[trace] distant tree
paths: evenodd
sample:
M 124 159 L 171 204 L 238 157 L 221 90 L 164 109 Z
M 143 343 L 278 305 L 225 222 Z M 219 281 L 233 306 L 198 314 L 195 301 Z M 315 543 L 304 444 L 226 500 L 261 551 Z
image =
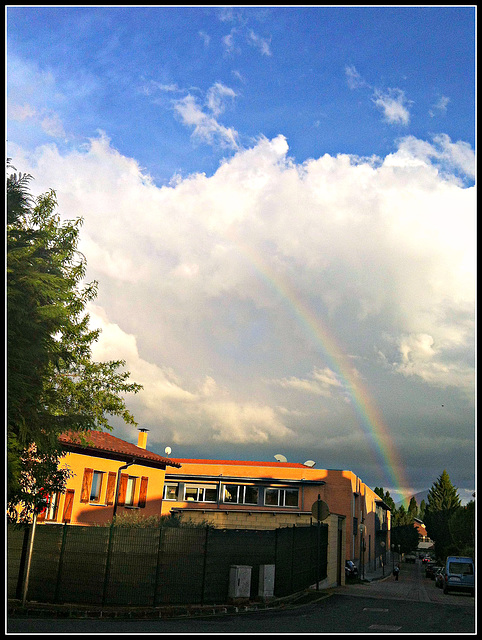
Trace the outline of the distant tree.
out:
M 418 532 L 417 531 L 413 524 L 405 524 L 403 525 L 396 526 L 391 529 L 391 544 L 394 544 L 397 550 L 398 550 L 399 545 L 401 553 L 410 553 L 416 550 L 418 546 L 419 540 Z
M 466 555 L 474 558 L 475 544 L 475 501 L 471 500 L 467 505 L 460 507 L 453 512 L 448 521 L 448 526 L 452 540 L 457 549 L 457 555 Z
M 418 516 L 418 508 L 417 503 L 414 496 L 412 496 L 408 507 L 408 513 L 412 521 L 413 522 L 415 518 L 419 517 Z
M 124 394 L 142 389 L 140 385 L 129 382 L 129 372 L 123 371 L 124 362 L 120 360 L 100 363 L 92 361 L 91 348 L 101 331 L 90 329 L 86 304 L 97 296 L 97 282 L 84 284 L 85 259 L 77 250 L 81 219 L 62 222 L 55 210 L 57 205 L 55 192 L 51 191 L 34 199 L 28 190 L 31 176 L 11 173 L 7 178 L 7 448 L 7 498 L 9 515 L 15 516 L 15 505 L 23 502 L 25 518 L 43 506 L 45 493 L 64 490 L 69 470 L 58 471 L 58 462 L 63 453 L 57 437 L 65 431 L 83 432 L 92 429 L 110 429 L 109 416 L 121 416 L 126 423 L 137 424 L 125 405 Z M 15 170 L 8 164 L 8 171 Z
M 419 514 L 418 516 L 420 520 L 424 521 L 424 517 L 426 508 L 426 503 L 424 499 L 422 499 L 419 509 Z
M 390 495 L 389 491 L 384 491 L 383 487 L 375 487 L 374 491 L 385 503 L 390 509 L 392 513 L 393 512 L 395 511 L 395 503 Z
M 452 484 L 446 470 L 444 470 L 439 478 L 433 484 L 428 493 L 427 500 L 428 500 L 424 516 L 424 523 L 426 527 L 428 535 L 434 542 L 435 552 L 438 558 L 443 559 L 449 554 L 456 551 L 450 531 L 449 526 L 449 521 L 454 514 L 459 508 L 461 503 L 456 489 Z

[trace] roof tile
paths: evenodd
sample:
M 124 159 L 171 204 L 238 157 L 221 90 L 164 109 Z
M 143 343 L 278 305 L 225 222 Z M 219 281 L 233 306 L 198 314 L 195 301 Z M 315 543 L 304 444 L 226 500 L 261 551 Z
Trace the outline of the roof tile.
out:
M 59 436 L 59 440 L 62 444 L 79 446 L 87 450 L 91 449 L 130 456 L 173 467 L 181 467 L 180 463 L 152 452 L 120 439 L 108 433 L 92 430 L 79 434 L 72 432 L 68 432 Z

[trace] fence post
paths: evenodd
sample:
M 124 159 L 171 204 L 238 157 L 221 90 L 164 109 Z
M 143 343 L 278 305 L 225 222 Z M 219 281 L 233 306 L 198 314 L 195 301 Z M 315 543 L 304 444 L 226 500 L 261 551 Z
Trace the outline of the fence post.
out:
M 204 547 L 203 573 L 202 577 L 201 598 L 201 604 L 204 605 L 205 591 L 206 573 L 207 563 L 208 545 L 209 529 L 209 525 L 206 525 L 206 531 Z
M 28 544 L 30 535 L 30 527 L 24 527 L 24 533 L 22 547 L 21 555 L 18 574 L 16 592 L 16 598 L 21 600 L 24 580 L 25 570 L 27 555 Z
M 64 556 L 66 543 L 67 531 L 68 524 L 64 523 L 62 535 L 62 540 L 59 561 L 55 593 L 54 600 L 56 602 L 58 602 L 62 572 Z
M 25 606 L 28 588 L 29 579 L 30 575 L 31 562 L 33 550 L 34 539 L 37 520 L 37 515 L 34 511 L 30 535 L 29 545 L 27 555 L 27 564 L 22 597 L 22 606 Z
M 163 534 L 163 529 L 162 524 L 159 528 L 159 537 L 158 548 L 157 559 L 156 570 L 154 590 L 153 597 L 153 605 L 155 608 L 158 594 L 159 578 L 159 569 L 161 558 L 161 554 Z
M 294 591 L 294 574 L 295 554 L 294 550 L 295 546 L 295 525 L 293 525 L 292 530 L 292 536 L 291 557 L 291 586 L 290 590 L 292 594 Z
M 106 563 L 105 575 L 104 580 L 102 600 L 102 606 L 104 606 L 106 601 L 108 585 L 110 575 L 111 553 L 112 542 L 114 526 L 114 519 L 110 525 L 109 534 L 108 545 Z

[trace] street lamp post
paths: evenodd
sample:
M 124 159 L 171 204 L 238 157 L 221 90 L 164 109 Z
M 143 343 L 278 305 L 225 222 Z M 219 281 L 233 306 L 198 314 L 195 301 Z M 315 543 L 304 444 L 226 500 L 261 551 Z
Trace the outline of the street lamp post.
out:
M 360 559 L 361 567 L 362 579 L 364 579 L 364 553 L 365 549 L 364 538 L 364 532 L 366 528 L 363 517 L 361 523 L 359 527 L 360 535 Z

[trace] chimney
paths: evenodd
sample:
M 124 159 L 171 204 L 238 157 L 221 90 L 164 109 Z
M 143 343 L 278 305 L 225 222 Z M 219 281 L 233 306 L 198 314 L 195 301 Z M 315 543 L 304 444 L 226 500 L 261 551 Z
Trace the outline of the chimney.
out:
M 137 445 L 139 448 L 146 449 L 147 439 L 147 435 L 148 429 L 140 428 L 139 430 L 138 441 Z

